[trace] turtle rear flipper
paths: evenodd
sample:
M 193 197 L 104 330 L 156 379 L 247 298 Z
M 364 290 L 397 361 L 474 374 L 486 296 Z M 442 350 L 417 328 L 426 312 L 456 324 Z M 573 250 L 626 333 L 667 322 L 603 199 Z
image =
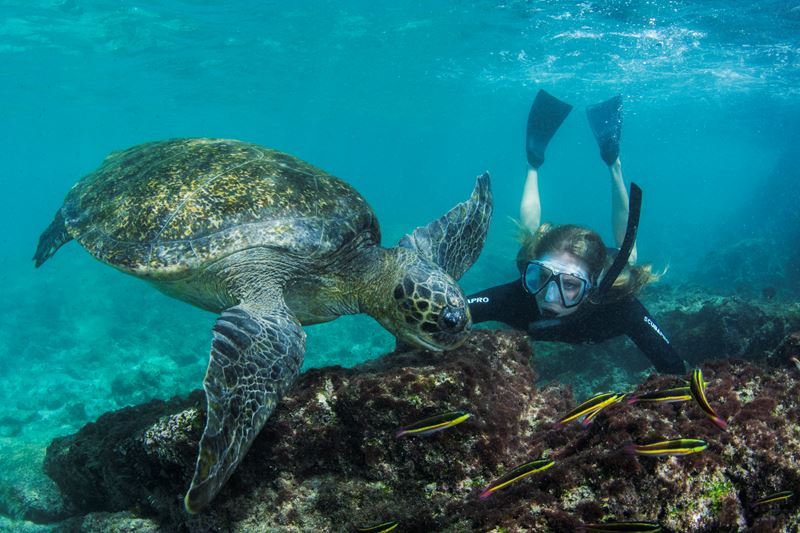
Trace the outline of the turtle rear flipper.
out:
M 43 264 L 48 259 L 64 244 L 72 240 L 72 236 L 69 236 L 60 208 L 55 215 L 54 219 L 44 232 L 40 236 L 36 252 L 33 258 L 37 268 Z
M 224 311 L 214 325 L 210 360 L 204 383 L 207 400 L 207 416 L 205 429 L 201 439 L 195 473 L 184 501 L 186 510 L 191 513 L 198 512 L 213 499 L 237 467 L 280 399 L 299 374 L 305 347 L 305 335 L 299 323 L 280 298 L 265 307 L 241 304 Z

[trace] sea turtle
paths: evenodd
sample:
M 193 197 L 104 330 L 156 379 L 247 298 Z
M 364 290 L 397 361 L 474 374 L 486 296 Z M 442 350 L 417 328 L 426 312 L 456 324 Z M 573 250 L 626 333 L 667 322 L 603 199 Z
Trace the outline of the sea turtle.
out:
M 304 357 L 305 335 L 301 326 L 325 322 L 347 314 L 368 313 L 401 341 L 435 352 L 456 347 L 464 341 L 472 324 L 464 295 L 456 282 L 478 257 L 485 240 L 492 209 L 489 175 L 479 176 L 471 197 L 438 219 L 403 237 L 395 248 L 382 248 L 377 218 L 363 197 L 346 183 L 286 153 L 235 140 L 193 138 L 152 142 L 110 154 L 98 169 L 74 184 L 50 226 L 41 235 L 34 258 L 37 268 L 67 242 L 74 238 L 98 260 L 149 282 L 167 294 L 220 315 L 214 324 L 209 364 L 204 381 L 207 403 L 207 416 L 193 480 L 184 500 L 188 512 L 198 512 L 215 497 L 241 460 L 279 400 L 298 375 Z M 420 191 L 420 198 L 428 201 L 432 191 Z

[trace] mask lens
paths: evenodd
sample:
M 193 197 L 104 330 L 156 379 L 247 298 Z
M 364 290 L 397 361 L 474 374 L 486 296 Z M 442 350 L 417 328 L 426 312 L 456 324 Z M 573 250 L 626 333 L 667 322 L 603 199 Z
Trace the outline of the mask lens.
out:
M 552 270 L 540 264 L 531 262 L 527 265 L 524 280 L 524 284 L 527 291 L 532 294 L 536 294 L 544 288 L 553 275 Z
M 585 295 L 588 283 L 583 279 L 571 274 L 561 273 L 557 273 L 550 268 L 537 262 L 530 262 L 526 267 L 524 278 L 524 287 L 530 294 L 535 295 L 539 293 L 552 282 L 553 287 L 548 290 L 547 296 L 549 301 L 556 301 L 552 298 L 556 294 L 549 294 L 551 290 L 555 291 L 557 289 L 560 294 L 561 300 L 565 307 L 573 307 L 579 304 Z
M 569 307 L 577 305 L 582 299 L 586 289 L 586 282 L 582 279 L 569 274 L 561 274 L 559 277 L 561 291 L 565 307 Z

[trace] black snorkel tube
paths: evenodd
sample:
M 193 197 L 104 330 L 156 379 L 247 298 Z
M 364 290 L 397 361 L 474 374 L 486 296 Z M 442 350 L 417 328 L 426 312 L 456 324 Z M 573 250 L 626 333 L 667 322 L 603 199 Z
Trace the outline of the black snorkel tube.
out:
M 528 331 L 535 330 L 539 331 L 553 327 L 557 327 L 583 316 L 592 310 L 593 306 L 601 304 L 604 298 L 613 285 L 628 262 L 631 253 L 635 243 L 640 220 L 642 197 L 642 189 L 637 185 L 631 182 L 629 197 L 629 206 L 626 232 L 621 246 L 614 260 L 597 286 L 591 288 L 586 296 L 586 301 L 576 312 L 561 318 L 548 319 L 531 322 L 528 327 Z
M 627 225 L 623 242 L 612 264 L 606 272 L 597 288 L 590 291 L 589 295 L 587 296 L 589 303 L 597 304 L 601 303 L 605 295 L 610 289 L 628 262 L 636 239 L 641 213 L 642 191 L 640 187 L 634 183 L 631 183 L 629 197 L 629 207 Z

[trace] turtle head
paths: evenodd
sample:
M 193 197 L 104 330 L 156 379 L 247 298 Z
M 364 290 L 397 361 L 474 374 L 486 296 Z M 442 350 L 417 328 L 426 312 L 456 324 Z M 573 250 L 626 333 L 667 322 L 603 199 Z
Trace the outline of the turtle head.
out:
M 458 204 L 441 217 L 402 237 L 397 247 L 365 254 L 364 268 L 349 268 L 359 277 L 357 282 L 364 289 L 357 307 L 375 318 L 401 341 L 436 351 L 456 348 L 465 341 L 471 327 L 471 318 L 464 294 L 456 282 L 478 258 L 487 234 L 493 206 L 488 172 L 476 178 L 476 184 L 469 199 Z
M 395 334 L 398 340 L 429 350 L 438 351 L 456 348 L 465 341 L 471 327 L 471 320 L 465 296 L 455 280 L 441 268 L 435 264 L 405 249 L 394 248 L 400 268 L 396 269 L 389 302 L 385 303 L 382 315 L 376 317 L 381 324 Z

